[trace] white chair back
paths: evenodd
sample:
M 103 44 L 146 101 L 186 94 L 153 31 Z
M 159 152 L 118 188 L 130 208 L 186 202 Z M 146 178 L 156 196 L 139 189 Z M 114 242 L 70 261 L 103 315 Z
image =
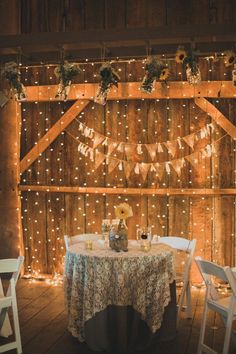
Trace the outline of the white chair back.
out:
M 8 308 L 12 307 L 13 320 L 14 326 L 15 340 L 11 342 L 6 344 L 0 345 L 0 353 L 2 353 L 17 348 L 17 354 L 22 354 L 22 349 L 20 333 L 19 324 L 18 313 L 15 288 L 23 264 L 24 258 L 23 256 L 20 256 L 16 259 L 8 259 L 0 260 L 0 275 L 4 273 L 12 273 L 8 289 L 7 290 L 6 295 L 4 295 L 1 279 L 0 276 L 0 334 L 5 336 L 6 331 L 9 336 L 11 333 L 11 327 L 8 316 Z M 9 327 L 5 330 L 3 327 Z
M 194 254 L 196 246 L 196 239 L 190 240 L 180 237 L 172 236 L 168 236 L 162 237 L 158 236 L 158 242 L 168 245 L 173 248 L 177 250 L 185 252 L 187 255 L 186 260 L 184 266 L 184 270 L 180 274 L 176 273 L 176 280 L 177 282 L 181 281 L 183 284 L 180 294 L 178 302 L 178 321 L 179 319 L 181 310 L 183 306 L 185 296 L 186 296 L 187 314 L 187 318 L 192 318 L 191 294 L 190 277 L 190 272 Z
M 204 309 L 199 340 L 198 349 L 198 354 L 205 353 L 210 353 L 219 354 L 204 343 L 205 334 L 208 310 L 215 311 L 221 315 L 226 328 L 225 335 L 223 350 L 223 354 L 228 354 L 229 349 L 232 326 L 233 321 L 236 320 L 236 279 L 230 267 L 223 267 L 212 262 L 205 260 L 201 259 L 201 257 L 195 257 L 195 260 L 206 286 L 206 291 Z M 215 285 L 215 278 L 229 284 L 232 291 L 232 295 L 228 297 L 221 298 L 219 295 Z
M 66 249 L 67 251 L 68 249 L 68 247 L 74 244 L 78 243 L 82 241 L 85 241 L 90 240 L 95 241 L 99 239 L 99 235 L 97 234 L 87 233 L 89 234 L 83 234 L 72 236 L 65 235 L 64 238 Z

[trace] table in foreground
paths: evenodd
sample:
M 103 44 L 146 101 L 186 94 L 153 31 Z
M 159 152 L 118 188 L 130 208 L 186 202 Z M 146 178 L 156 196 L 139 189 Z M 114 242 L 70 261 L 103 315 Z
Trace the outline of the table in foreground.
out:
M 70 247 L 66 255 L 64 279 L 65 296 L 67 305 L 69 322 L 68 327 L 69 331 L 82 342 L 85 341 L 92 350 L 105 350 L 112 353 L 130 353 L 134 350 L 143 349 L 155 338 L 173 339 L 176 332 L 176 306 L 174 276 L 173 253 L 168 246 L 155 244 L 149 252 L 144 252 L 135 244 L 130 245 L 127 253 L 116 253 L 98 242 L 94 242 L 93 250 L 86 250 L 83 241 Z

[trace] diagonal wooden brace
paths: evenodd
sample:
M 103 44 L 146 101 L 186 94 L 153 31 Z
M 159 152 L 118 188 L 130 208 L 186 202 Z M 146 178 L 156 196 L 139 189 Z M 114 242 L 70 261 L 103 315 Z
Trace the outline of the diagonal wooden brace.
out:
M 201 97 L 203 98 L 195 98 L 195 104 L 199 107 L 205 112 L 209 114 L 216 123 L 229 134 L 232 138 L 236 139 L 236 126 L 228 119 L 212 104 L 205 98 Z
M 52 126 L 49 130 L 37 143 L 26 155 L 20 162 L 20 172 L 23 173 L 46 149 L 60 134 L 76 117 L 80 113 L 81 113 L 86 106 L 87 106 L 90 101 L 88 100 L 77 100 L 59 120 Z

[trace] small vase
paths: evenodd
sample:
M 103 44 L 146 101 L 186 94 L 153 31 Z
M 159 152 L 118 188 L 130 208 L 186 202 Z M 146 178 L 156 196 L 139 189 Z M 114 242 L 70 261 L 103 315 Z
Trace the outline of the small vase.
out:
M 128 251 L 128 230 L 126 225 L 123 219 L 120 219 L 119 224 L 113 224 L 111 227 L 109 235 L 109 246 L 113 249 L 118 252 L 123 251 Z

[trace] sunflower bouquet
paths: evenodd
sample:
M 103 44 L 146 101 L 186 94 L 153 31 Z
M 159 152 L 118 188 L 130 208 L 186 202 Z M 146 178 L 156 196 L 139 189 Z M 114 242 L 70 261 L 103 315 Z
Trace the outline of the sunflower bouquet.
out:
M 187 79 L 190 84 L 198 84 L 201 80 L 201 75 L 198 63 L 197 62 L 196 57 L 191 53 L 186 52 L 186 51 L 181 45 L 177 50 L 176 54 L 175 59 L 177 63 L 180 63 L 184 65 L 186 72 Z
M 7 62 L 1 72 L 1 76 L 7 80 L 14 95 L 16 100 L 22 100 L 26 99 L 26 94 L 24 85 L 21 83 L 20 76 L 20 72 L 18 66 L 16 62 L 10 61 L 12 62 Z
M 231 51 L 226 51 L 224 54 L 224 63 L 226 67 L 229 67 L 235 64 L 236 64 L 236 53 L 234 51 L 230 50 Z
M 117 219 L 127 219 L 129 217 L 133 216 L 133 213 L 132 208 L 129 204 L 125 203 L 120 203 L 115 209 L 115 214 Z
M 151 56 L 147 58 L 147 59 L 145 67 L 145 75 L 142 82 L 141 89 L 143 92 L 150 93 L 153 91 L 155 81 L 158 80 L 162 81 L 166 81 L 169 75 L 169 69 L 164 65 L 160 62 L 158 60 L 156 57 Z
M 131 206 L 130 206 L 126 203 L 122 203 L 115 207 L 115 214 L 118 222 L 119 219 L 119 223 L 113 223 L 110 230 L 109 237 L 109 243 L 111 248 L 118 252 L 122 250 L 124 251 L 128 251 L 128 236 L 127 227 L 125 223 L 125 220 L 129 217 L 133 216 L 133 212 Z
M 109 64 L 108 62 L 103 64 L 100 68 L 99 72 L 100 76 L 100 82 L 98 90 L 95 98 L 95 102 L 100 104 L 105 105 L 107 100 L 107 95 L 110 89 L 113 85 L 117 87 L 118 87 L 118 83 L 120 80 L 120 78 L 117 72 L 111 67 L 110 62 Z
M 57 66 L 54 71 L 55 76 L 59 79 L 59 83 L 57 93 L 55 97 L 61 99 L 66 100 L 69 93 L 72 80 L 74 77 L 81 73 L 81 70 L 78 64 L 74 63 L 70 63 L 66 60 L 65 62 Z

